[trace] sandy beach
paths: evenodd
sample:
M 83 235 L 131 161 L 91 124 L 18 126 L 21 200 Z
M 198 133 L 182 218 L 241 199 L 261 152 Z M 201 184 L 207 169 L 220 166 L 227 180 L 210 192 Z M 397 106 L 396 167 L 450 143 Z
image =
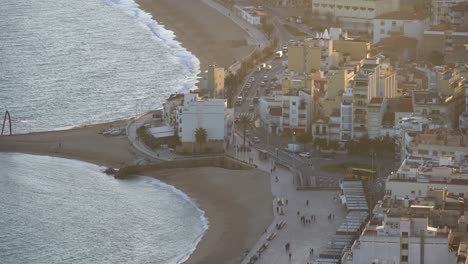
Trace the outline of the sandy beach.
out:
M 190 196 L 206 213 L 209 223 L 209 230 L 198 245 L 196 250 L 186 263 L 217 263 L 232 264 L 241 262 L 244 252 L 250 249 L 261 235 L 264 230 L 272 222 L 272 199 L 269 175 L 258 170 L 247 170 L 241 171 L 216 168 L 195 168 L 190 170 L 189 176 L 186 169 L 166 170 L 154 172 L 148 170 L 145 174 L 161 180 L 178 188 Z
M 272 222 L 272 196 L 269 175 L 259 170 L 228 170 L 220 168 L 205 167 L 190 169 L 190 174 L 184 169 L 153 171 L 144 171 L 144 175 L 154 177 L 174 186 L 189 195 L 206 213 L 209 223 L 209 228 L 194 252 L 185 263 L 240 263 L 245 251 L 252 247 L 265 229 Z M 119 167 L 125 164 L 132 164 L 139 158 L 140 154 L 133 150 L 125 136 L 106 137 L 98 133 L 101 129 L 124 124 L 123 120 L 113 123 L 94 125 L 69 130 L 46 132 L 0 137 L 0 151 L 27 153 L 62 157 L 81 160 L 105 166 Z M 55 151 L 60 138 L 62 147 L 60 151 Z
M 184 169 L 161 171 L 147 171 L 145 174 L 162 180 L 187 193 L 205 212 L 211 226 L 186 263 L 240 263 L 245 251 L 253 245 L 272 220 L 271 189 L 268 175 L 258 170 L 238 171 L 215 168 L 197 168 L 190 171 L 190 176 Z M 247 46 L 245 39 L 246 33 L 231 21 L 199 0 L 139 0 L 138 2 L 144 10 L 152 14 L 157 21 L 176 33 L 176 39 L 201 60 L 201 71 L 214 62 L 223 67 L 229 67 L 235 60 L 239 60 L 252 51 L 253 47 Z M 69 130 L 34 133 L 29 134 L 0 137 L 0 151 L 26 153 L 61 157 L 86 161 L 100 165 L 118 168 L 127 165 L 134 164 L 144 157 L 132 148 L 126 136 L 106 137 L 98 132 L 111 126 L 124 126 L 127 121 L 123 120 L 110 123 L 86 126 Z
M 199 59 L 201 63 L 201 70 L 206 69 L 208 65 L 215 63 L 220 66 L 227 68 L 236 60 L 240 60 L 250 53 L 254 48 L 247 45 L 246 39 L 247 35 L 245 31 L 214 9 L 206 5 L 200 0 L 136 0 L 143 10 L 150 13 L 159 23 L 164 25 L 168 29 L 174 31 L 176 35 L 176 40 L 180 41 L 185 48 L 196 55 Z

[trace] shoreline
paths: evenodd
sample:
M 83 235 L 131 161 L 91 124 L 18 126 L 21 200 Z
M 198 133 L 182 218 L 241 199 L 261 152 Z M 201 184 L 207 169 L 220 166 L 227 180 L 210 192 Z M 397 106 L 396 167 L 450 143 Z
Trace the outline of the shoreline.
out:
M 180 190 L 193 200 L 198 208 L 205 212 L 205 218 L 209 223 L 209 227 L 204 233 L 194 249 L 183 263 L 238 263 L 242 260 L 243 252 L 253 246 L 265 228 L 272 222 L 271 194 L 269 176 L 255 169 L 240 178 L 239 171 L 231 171 L 208 167 L 195 170 L 200 172 L 197 178 L 187 176 L 182 169 L 170 170 L 171 175 L 161 176 L 161 171 L 148 171 L 145 176 L 157 179 Z M 247 33 L 217 11 L 201 1 L 163 0 L 135 0 L 142 10 L 148 13 L 161 25 L 175 34 L 174 40 L 180 42 L 181 46 L 198 58 L 200 62 L 200 72 L 204 71 L 213 62 L 227 69 L 236 59 L 240 60 L 255 48 L 246 44 Z M 117 120 L 112 122 L 82 126 L 70 129 L 22 134 L 0 138 L 0 151 L 59 157 L 78 160 L 108 167 L 120 167 L 133 164 L 145 158 L 132 147 L 126 136 L 104 137 L 97 132 L 106 128 L 125 124 L 129 120 Z M 233 192 L 232 184 L 237 186 L 237 192 Z M 242 199 L 244 195 L 251 199 Z M 226 174 L 230 176 L 218 176 Z
M 174 32 L 176 41 L 180 42 L 182 46 L 198 58 L 200 62 L 200 71 L 201 73 L 210 65 L 214 63 L 226 69 L 232 65 L 237 60 L 239 61 L 254 50 L 255 46 L 249 46 L 247 42 L 248 34 L 241 28 L 232 21 L 216 10 L 206 4 L 201 0 L 135 0 L 142 10 L 150 14 L 157 23 L 164 26 L 165 29 Z

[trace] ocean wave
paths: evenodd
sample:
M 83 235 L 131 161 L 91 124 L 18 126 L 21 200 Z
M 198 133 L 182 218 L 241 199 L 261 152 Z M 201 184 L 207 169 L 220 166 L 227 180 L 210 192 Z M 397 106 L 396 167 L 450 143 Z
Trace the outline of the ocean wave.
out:
M 179 61 L 179 63 L 183 66 L 183 70 L 187 77 L 178 92 L 186 92 L 196 88 L 195 86 L 198 82 L 198 76 L 200 72 L 200 61 L 195 55 L 182 46 L 183 45 L 179 41 L 175 40 L 176 36 L 174 32 L 165 28 L 164 25 L 158 24 L 156 20 L 152 16 L 152 15 L 142 10 L 138 4 L 133 0 L 104 0 L 107 4 L 123 12 L 137 21 L 139 25 L 150 32 L 155 40 L 166 46 Z
M 183 256 L 179 259 L 178 258 L 177 263 L 182 263 L 186 261 L 195 250 L 197 246 L 207 231 L 209 227 L 209 223 L 207 219 L 203 210 L 199 208 L 197 204 L 185 193 L 171 185 L 165 183 L 159 180 L 153 178 L 145 177 L 143 177 L 151 180 L 151 184 L 160 188 L 168 190 L 172 192 L 177 196 L 182 199 L 186 201 L 194 207 L 196 208 L 200 215 L 200 222 L 202 223 L 204 231 L 197 237 L 193 243 L 193 246 L 190 252 Z

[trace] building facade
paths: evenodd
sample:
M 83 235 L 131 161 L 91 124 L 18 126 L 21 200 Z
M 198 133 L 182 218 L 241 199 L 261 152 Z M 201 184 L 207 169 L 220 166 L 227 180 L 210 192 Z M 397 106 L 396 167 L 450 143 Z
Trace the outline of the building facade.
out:
M 190 153 L 201 147 L 205 149 L 201 151 L 222 152 L 224 149 L 225 129 L 226 125 L 225 120 L 225 103 L 224 99 L 202 99 L 198 97 L 198 94 L 192 93 L 188 94 L 184 94 L 184 101 L 182 105 L 178 107 L 176 118 L 177 121 L 176 126 L 177 131 L 181 144 L 178 151 L 183 152 Z M 207 134 L 206 142 L 201 146 L 197 146 L 195 134 L 198 128 L 202 128 L 206 130 Z

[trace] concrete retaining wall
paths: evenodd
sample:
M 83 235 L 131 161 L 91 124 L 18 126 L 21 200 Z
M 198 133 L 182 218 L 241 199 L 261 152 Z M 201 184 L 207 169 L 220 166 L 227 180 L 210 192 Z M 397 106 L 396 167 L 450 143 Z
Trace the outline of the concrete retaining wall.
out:
M 226 169 L 237 170 L 245 170 L 254 169 L 255 166 L 235 159 L 229 156 L 222 155 L 218 156 L 198 157 L 183 159 L 179 159 L 171 161 L 165 161 L 160 163 L 148 165 L 134 165 L 121 168 L 116 174 L 115 177 L 120 179 L 127 178 L 133 175 L 137 175 L 141 173 L 146 170 L 161 170 L 168 169 L 185 168 L 208 167 L 217 167 Z

